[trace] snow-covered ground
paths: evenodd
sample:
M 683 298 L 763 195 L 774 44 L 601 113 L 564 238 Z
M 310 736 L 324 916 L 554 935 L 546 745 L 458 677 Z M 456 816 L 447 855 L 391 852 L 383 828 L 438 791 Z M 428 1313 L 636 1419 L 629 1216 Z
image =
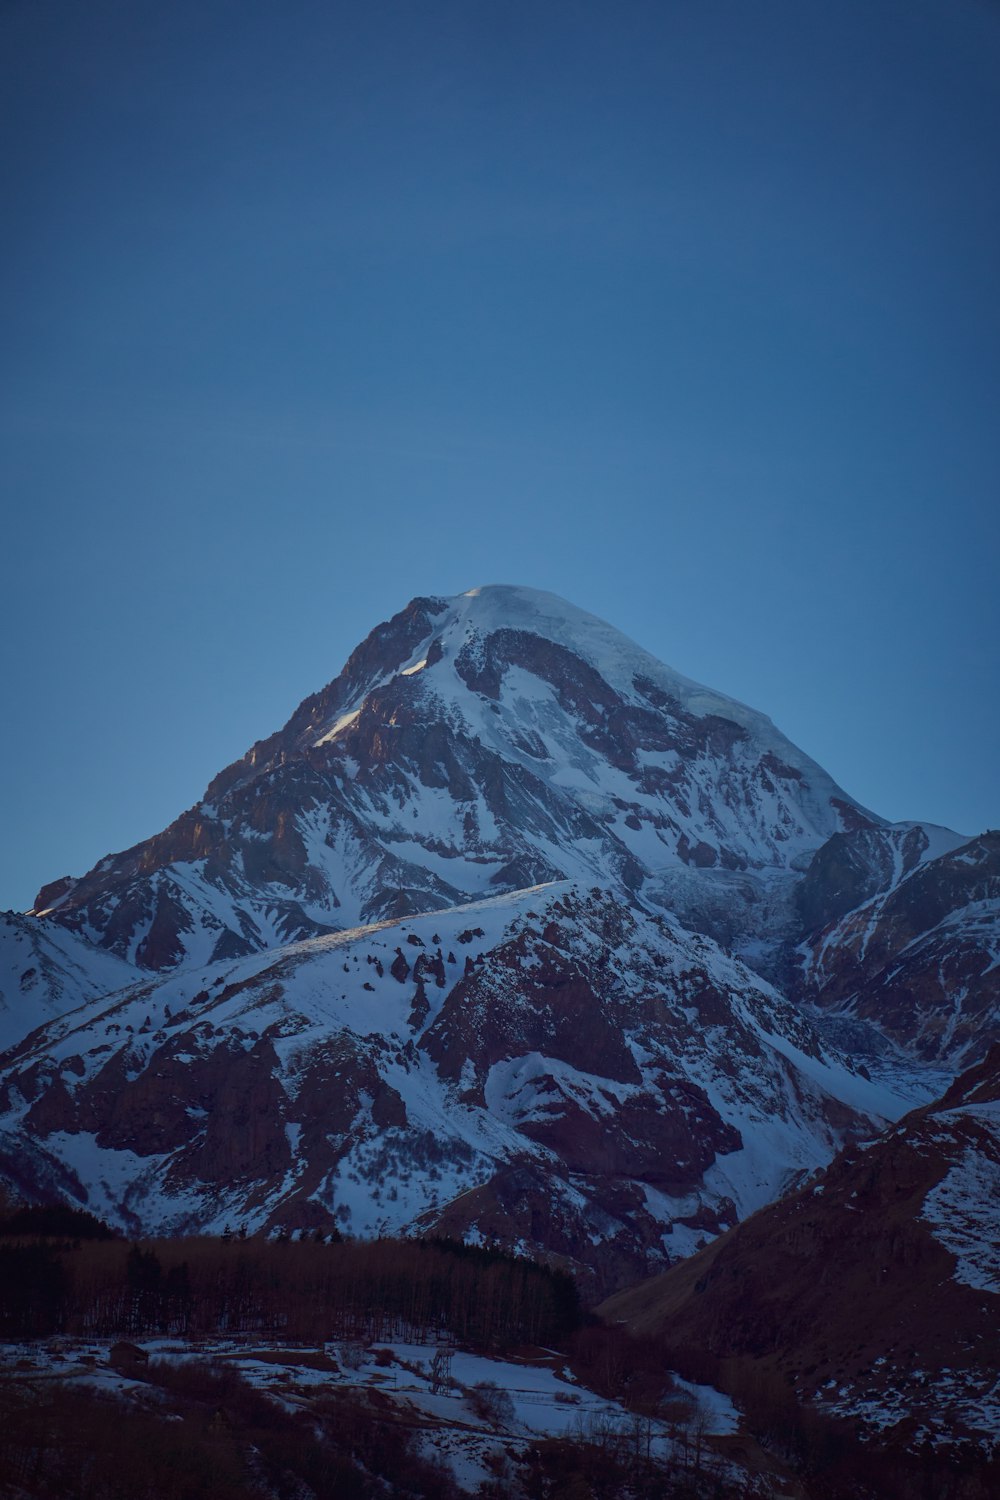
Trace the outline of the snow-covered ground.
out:
M 997 1238 L 1000 1221 L 1000 1103 L 991 1101 L 983 1104 L 964 1104 L 960 1110 L 940 1112 L 941 1121 L 961 1123 L 962 1117 L 970 1117 L 984 1128 L 994 1147 L 988 1151 L 982 1138 L 974 1145 L 968 1145 L 940 1182 L 925 1196 L 923 1217 L 936 1237 L 957 1259 L 953 1275 L 956 1280 L 974 1288 L 993 1293 L 1000 1291 L 1000 1245 Z
M 968 1441 L 996 1458 L 1000 1450 L 1000 1376 L 985 1363 L 979 1375 L 945 1369 L 933 1372 L 910 1368 L 895 1371 L 885 1358 L 874 1362 L 872 1389 L 842 1386 L 831 1380 L 827 1389 L 819 1393 L 818 1404 L 831 1415 L 858 1423 L 860 1433 L 882 1436 L 913 1423 L 907 1446 L 913 1452 L 919 1452 L 925 1443 L 945 1447 L 957 1441 Z
M 138 979 L 138 971 L 117 956 L 97 948 L 54 923 L 41 923 L 29 917 L 10 912 L 0 914 L 0 1050 L 6 1049 L 33 1029 L 81 1005 L 108 996 Z
M 175 1338 L 156 1338 L 140 1343 L 151 1360 L 220 1360 L 236 1368 L 247 1382 L 292 1409 L 332 1389 L 380 1393 L 391 1401 L 410 1430 L 417 1429 L 424 1454 L 445 1461 L 462 1487 L 470 1491 L 495 1474 L 498 1459 L 517 1460 L 530 1442 L 545 1438 L 620 1438 L 641 1444 L 641 1451 L 663 1460 L 677 1456 L 677 1445 L 696 1434 L 699 1440 L 737 1432 L 740 1418 L 728 1397 L 713 1389 L 665 1376 L 665 1390 L 669 1385 L 670 1420 L 640 1418 L 578 1383 L 559 1354 L 538 1350 L 533 1358 L 501 1359 L 442 1345 L 396 1342 L 369 1345 L 338 1343 L 291 1348 L 266 1342 L 213 1339 L 190 1344 Z M 108 1356 L 115 1340 L 55 1338 L 45 1341 L 0 1345 L 0 1372 L 35 1379 L 69 1380 L 129 1400 L 148 1390 L 141 1366 L 129 1375 L 111 1367 Z

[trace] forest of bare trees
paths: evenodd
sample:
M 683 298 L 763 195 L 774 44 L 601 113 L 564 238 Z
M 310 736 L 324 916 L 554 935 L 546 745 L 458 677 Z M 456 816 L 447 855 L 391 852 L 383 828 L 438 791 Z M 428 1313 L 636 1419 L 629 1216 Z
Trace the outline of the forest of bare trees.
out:
M 58 1333 L 135 1338 L 163 1333 L 187 1337 L 252 1334 L 301 1340 L 347 1339 L 381 1340 L 446 1335 L 485 1349 L 520 1343 L 550 1343 L 565 1338 L 581 1320 L 576 1286 L 567 1274 L 497 1250 L 442 1240 L 321 1241 L 199 1237 L 131 1243 L 118 1239 L 9 1233 L 0 1243 L 0 1338 L 29 1338 Z

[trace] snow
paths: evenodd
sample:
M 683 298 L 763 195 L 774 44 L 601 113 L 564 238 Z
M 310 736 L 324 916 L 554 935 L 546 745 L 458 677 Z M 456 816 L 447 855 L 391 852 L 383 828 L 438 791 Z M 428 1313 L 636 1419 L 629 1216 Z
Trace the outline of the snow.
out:
M 641 1091 L 640 1086 L 621 1083 L 603 1076 L 582 1071 L 559 1059 L 532 1052 L 492 1064 L 484 1089 L 487 1108 L 495 1118 L 521 1124 L 527 1121 L 547 1118 L 550 1096 L 541 1096 L 531 1088 L 540 1078 L 551 1077 L 557 1090 L 562 1089 L 593 1118 L 613 1118 L 615 1111 L 610 1099 L 621 1102 Z M 528 1104 L 518 1104 L 519 1095 L 528 1095 Z
M 870 1118 L 880 1121 L 896 1120 L 910 1108 L 910 1098 L 896 1092 L 883 1082 L 867 1079 L 862 1075 L 851 1071 L 840 1061 L 825 1057 L 817 1058 L 803 1051 L 786 1037 L 765 1031 L 768 1040 L 775 1049 L 793 1063 L 798 1073 L 813 1080 L 828 1094 L 839 1099 Z
M 747 729 L 759 743 L 773 746 L 781 760 L 806 774 L 814 785 L 822 784 L 851 803 L 818 766 L 782 736 L 767 716 L 732 698 L 692 681 L 664 664 L 611 625 L 551 593 L 513 585 L 491 585 L 477 588 L 449 601 L 449 612 L 443 621 L 435 621 L 434 635 L 455 647 L 456 639 L 466 639 L 472 630 L 484 636 L 498 628 L 534 632 L 578 654 L 627 699 L 642 702 L 633 684 L 636 676 L 648 678 L 690 712 L 700 716 L 719 715 Z
M 976 1289 L 1000 1295 L 1000 1104 L 992 1103 L 954 1111 L 942 1111 L 935 1117 L 945 1121 L 954 1121 L 966 1115 L 982 1124 L 987 1132 L 985 1142 L 965 1145 L 958 1158 L 943 1178 L 925 1197 L 922 1216 L 936 1237 L 957 1259 L 953 1274 L 955 1280 Z
M 96 947 L 52 921 L 10 913 L 0 913 L 0 1050 L 13 1045 L 34 1028 L 76 1008 L 129 986 L 140 976 L 137 970 L 118 956 Z
M 370 1345 L 336 1342 L 300 1349 L 247 1339 L 200 1339 L 195 1346 L 167 1336 L 140 1341 L 150 1359 L 174 1361 L 224 1361 L 267 1397 L 294 1411 L 331 1389 L 379 1391 L 379 1399 L 393 1404 L 406 1428 L 421 1435 L 423 1451 L 448 1465 L 462 1489 L 470 1493 L 493 1475 L 497 1455 L 518 1462 L 532 1439 L 614 1434 L 635 1435 L 654 1460 L 675 1456 L 679 1432 L 726 1435 L 738 1430 L 738 1415 L 727 1397 L 707 1386 L 696 1386 L 665 1371 L 664 1382 L 687 1406 L 686 1416 L 675 1412 L 670 1421 L 637 1418 L 618 1402 L 602 1397 L 576 1381 L 557 1355 L 540 1350 L 534 1358 L 502 1359 L 444 1345 L 393 1340 Z M 151 1387 L 140 1378 L 124 1377 L 107 1365 L 113 1339 L 55 1339 L 6 1345 L 0 1353 L 0 1362 L 30 1379 L 58 1378 L 128 1400 L 146 1401 Z M 510 1397 L 510 1412 L 494 1420 L 479 1410 L 472 1398 L 477 1385 L 492 1384 Z M 447 1354 L 448 1372 L 435 1384 L 431 1375 L 433 1361 L 441 1349 Z
M 45 1138 L 45 1148 L 68 1165 L 87 1188 L 87 1207 L 91 1212 L 110 1221 L 118 1221 L 121 1216 L 121 1205 L 127 1206 L 131 1197 L 142 1198 L 145 1176 L 154 1177 L 158 1159 L 140 1156 L 128 1150 L 109 1150 L 98 1147 L 94 1132 L 54 1132 Z
M 574 805 L 607 825 L 607 835 L 587 867 L 602 879 L 625 849 L 653 869 L 670 864 L 682 829 L 693 844 L 725 845 L 753 866 L 800 867 L 819 844 L 841 825 L 830 798 L 850 799 L 810 760 L 788 742 L 765 716 L 679 676 L 604 622 L 549 594 L 497 585 L 447 600 L 403 674 L 420 677 L 427 712 L 543 782 L 571 815 Z M 649 712 L 651 704 L 635 686 L 636 678 L 652 682 L 686 713 L 717 715 L 739 725 L 747 735 L 721 756 L 705 751 L 685 764 L 686 792 L 678 797 L 644 786 L 643 777 L 649 770 L 671 771 L 678 767 L 676 752 L 640 749 L 635 770 L 614 766 L 582 736 L 579 717 L 559 702 L 554 686 L 522 667 L 508 666 L 495 702 L 471 692 L 454 668 L 458 653 L 498 629 L 534 632 L 573 652 L 597 669 L 624 701 Z M 461 821 L 468 806 L 451 803 L 428 818 L 426 807 L 418 807 L 421 845 L 433 839 L 461 845 Z M 554 841 L 554 867 L 569 877 L 582 876 L 584 867 L 572 860 L 581 833 L 563 825 Z M 538 837 L 551 815 L 528 801 L 523 815 L 517 814 L 518 837 L 543 849 Z M 646 811 L 638 829 L 629 828 L 615 799 Z M 775 761 L 791 768 L 791 780 L 772 770 Z M 485 805 L 480 796 L 473 805 L 480 819 Z M 437 649 L 433 667 L 428 665 L 432 641 Z M 769 756 L 770 773 L 762 770 L 761 760 Z M 372 802 L 368 813 L 386 814 Z
M 909 1365 L 895 1366 L 885 1356 L 856 1376 L 852 1385 L 831 1382 L 817 1397 L 818 1404 L 835 1415 L 859 1424 L 860 1433 L 884 1434 L 903 1424 L 919 1423 L 907 1443 L 912 1453 L 921 1453 L 926 1445 L 943 1450 L 968 1443 L 967 1431 L 983 1452 L 995 1457 L 1000 1455 L 1000 1377 L 996 1375 L 995 1362 L 987 1358 L 960 1371 L 947 1368 L 926 1371 Z
M 490 585 L 471 590 L 450 601 L 451 611 L 446 623 L 437 625 L 437 634 L 446 637 L 458 628 L 464 636 L 473 629 L 484 635 L 499 629 L 525 630 L 550 639 L 583 657 L 612 685 L 634 691 L 632 686 L 635 675 L 648 675 L 685 703 L 696 697 L 705 706 L 698 711 L 734 718 L 738 712 L 757 722 L 762 716 L 737 701 L 713 692 L 665 666 L 611 625 L 549 592 L 509 585 Z
M 706 1433 L 722 1436 L 737 1433 L 740 1425 L 739 1414 L 730 1397 L 712 1387 L 689 1382 L 674 1374 L 671 1378 L 674 1385 L 689 1395 L 696 1407 Z
M 655 876 L 678 863 L 677 838 L 728 848 L 755 867 L 785 867 L 799 861 L 839 825 L 829 798 L 840 789 L 778 733 L 766 717 L 678 675 L 604 622 L 547 593 L 515 587 L 488 585 L 447 601 L 400 671 L 413 682 L 430 724 L 436 717 L 469 744 L 480 743 L 504 764 L 504 817 L 499 820 L 483 785 L 457 798 L 442 767 L 442 786 L 429 786 L 405 762 L 395 766 L 391 784 L 360 772 L 359 761 L 333 760 L 342 800 L 302 808 L 295 823 L 306 849 L 306 870 L 299 886 L 253 884 L 241 851 L 271 837 L 240 818 L 229 872 L 222 878 L 202 860 L 176 862 L 150 878 L 150 898 L 166 896 L 187 914 L 178 931 L 186 969 L 209 964 L 221 940 L 277 949 L 312 923 L 319 928 L 359 926 L 393 884 L 427 891 L 428 910 L 484 894 L 512 857 L 537 855 L 554 874 L 604 884 L 616 882 L 629 858 L 650 872 L 647 896 L 661 900 Z M 679 769 L 677 750 L 639 748 L 636 769 L 627 770 L 587 743 L 578 716 L 560 703 L 554 686 L 521 666 L 505 671 L 497 703 L 471 693 L 454 668 L 461 647 L 498 629 L 538 632 L 594 666 L 627 703 L 650 710 L 634 682 L 645 677 L 691 712 L 717 714 L 740 725 L 750 737 L 722 755 L 700 753 L 683 766 L 688 803 L 645 784 L 644 775 Z M 351 688 L 352 697 L 311 743 L 326 746 L 358 725 L 366 694 L 395 675 L 396 668 Z M 768 751 L 799 772 L 799 782 L 762 781 L 759 762 Z M 222 807 L 204 804 L 203 816 L 233 830 L 232 808 L 224 796 Z M 151 919 L 136 921 L 128 956 L 134 959 Z
M 356 710 L 340 715 L 333 724 L 321 737 L 314 741 L 314 745 L 317 747 L 330 742 L 345 730 L 358 721 L 360 714 L 360 708 Z
M 944 826 L 923 822 L 904 821 L 890 825 L 890 831 L 919 828 L 925 836 L 927 842 L 919 857 L 919 864 L 926 863 L 951 853 L 970 841 L 969 836 L 958 833 Z

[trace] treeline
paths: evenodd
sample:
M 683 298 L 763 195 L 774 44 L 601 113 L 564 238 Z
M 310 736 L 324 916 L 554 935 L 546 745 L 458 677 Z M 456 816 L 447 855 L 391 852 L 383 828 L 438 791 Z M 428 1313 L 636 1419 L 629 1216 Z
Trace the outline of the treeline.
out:
M 53 1238 L 72 1242 L 82 1240 L 110 1240 L 120 1238 L 105 1222 L 87 1211 L 60 1204 L 45 1205 L 23 1205 L 10 1207 L 0 1214 L 0 1237 L 11 1238 L 23 1236 Z
M 453 1241 L 390 1240 L 330 1243 L 198 1238 L 143 1241 L 40 1239 L 0 1240 L 0 1337 L 14 1339 L 63 1334 L 134 1338 L 153 1335 L 198 1336 L 257 1334 L 308 1341 L 335 1339 L 387 1340 L 447 1334 L 482 1349 L 562 1342 L 582 1320 L 576 1286 L 567 1274 L 494 1249 L 472 1247 Z
M 512 1493 L 525 1500 L 773 1500 L 778 1493 L 766 1477 L 747 1474 L 740 1477 L 707 1451 L 697 1458 L 686 1452 L 665 1459 L 652 1457 L 641 1423 L 627 1429 L 576 1438 L 552 1438 L 528 1446 L 517 1476 L 517 1491 L 502 1481 L 480 1488 L 478 1500 L 511 1500 Z

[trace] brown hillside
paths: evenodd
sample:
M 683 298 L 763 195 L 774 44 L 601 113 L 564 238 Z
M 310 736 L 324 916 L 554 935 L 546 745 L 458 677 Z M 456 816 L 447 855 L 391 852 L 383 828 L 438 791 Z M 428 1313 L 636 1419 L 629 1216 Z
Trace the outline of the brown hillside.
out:
M 993 1392 L 1000 1358 L 1000 1253 L 997 1249 L 1000 1197 L 1000 1049 L 994 1048 L 985 1062 L 962 1078 L 939 1103 L 913 1112 L 872 1144 L 846 1152 L 796 1193 L 759 1212 L 688 1261 L 603 1303 L 600 1314 L 639 1335 L 661 1336 L 679 1367 L 715 1380 L 746 1401 L 771 1391 L 856 1422 L 869 1437 L 879 1433 L 894 1446 L 989 1444 L 996 1440 L 999 1413 Z

